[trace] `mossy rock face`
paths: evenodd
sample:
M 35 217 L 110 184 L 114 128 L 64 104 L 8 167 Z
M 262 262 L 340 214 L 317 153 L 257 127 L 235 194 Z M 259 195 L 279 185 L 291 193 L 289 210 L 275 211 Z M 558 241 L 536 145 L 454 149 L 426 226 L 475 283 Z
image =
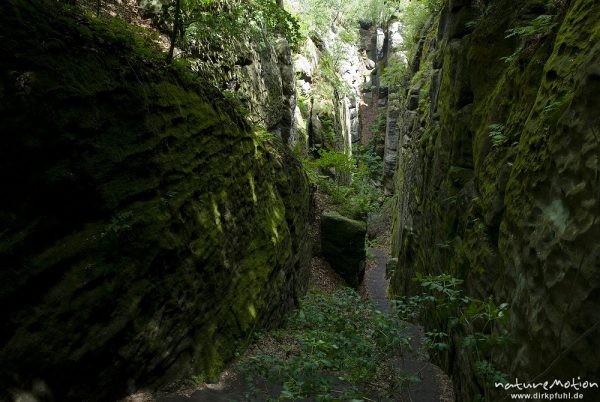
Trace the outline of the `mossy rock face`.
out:
M 115 400 L 128 390 L 161 385 L 177 377 L 197 375 L 213 378 L 238 349 L 243 347 L 253 330 L 276 324 L 306 288 L 310 255 L 308 231 L 308 182 L 299 164 L 277 138 L 258 138 L 222 97 L 182 68 L 163 65 L 164 56 L 124 24 L 111 20 L 90 20 L 58 9 L 54 2 L 6 0 L 0 5 L 1 66 L 0 97 L 0 171 L 6 190 L 0 200 L 0 311 L 0 399 L 11 397 L 6 394 L 30 389 L 36 381 L 45 384 L 57 401 Z
M 396 210 L 393 219 L 393 256 L 398 257 L 398 267 L 392 270 L 391 291 L 399 295 L 418 292 L 411 280 L 415 273 L 435 274 L 446 271 L 465 280 L 465 293 L 483 299 L 493 296 L 497 303 L 507 302 L 512 306 L 508 329 L 514 344 L 494 351 L 493 363 L 510 378 L 528 380 L 545 372 L 544 380 L 573 377 L 596 378 L 600 364 L 591 351 L 600 349 L 599 338 L 587 332 L 599 320 L 598 309 L 600 250 L 600 191 L 598 155 L 600 151 L 599 121 L 600 3 L 581 0 L 562 2 L 494 0 L 486 3 L 486 12 L 478 14 L 467 1 L 450 2 L 441 14 L 439 30 L 425 31 L 418 69 L 412 80 L 413 87 L 425 88 L 431 76 L 430 92 L 420 91 L 419 108 L 406 99 L 398 122 L 400 142 L 395 180 Z M 473 400 L 487 384 L 473 369 L 476 357 L 460 348 L 455 338 L 456 361 L 440 363 L 453 373 L 458 400 Z M 507 37 L 507 30 L 528 25 L 541 14 L 553 16 L 548 29 L 531 38 Z M 468 31 L 461 28 L 466 15 L 473 15 Z M 503 399 L 504 395 L 487 395 L 490 400 Z M 493 359 L 490 355 L 477 358 Z
M 350 219 L 333 212 L 324 212 L 321 217 L 321 246 L 322 254 L 336 272 L 340 274 L 350 286 L 357 287 L 363 279 L 364 273 L 366 223 Z

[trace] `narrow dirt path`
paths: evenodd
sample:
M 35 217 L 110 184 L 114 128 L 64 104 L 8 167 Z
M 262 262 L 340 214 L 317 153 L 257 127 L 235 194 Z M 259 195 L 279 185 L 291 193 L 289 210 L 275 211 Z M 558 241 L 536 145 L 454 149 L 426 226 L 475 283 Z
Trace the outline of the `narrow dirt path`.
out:
M 368 299 L 373 303 L 378 310 L 387 313 L 391 313 L 391 305 L 387 296 L 388 292 L 388 282 L 385 276 L 385 274 L 387 259 L 385 251 L 377 248 L 371 248 L 367 251 L 373 256 L 377 263 L 376 268 L 365 271 L 365 285 Z
M 441 369 L 424 358 L 422 352 L 424 335 L 422 327 L 406 322 L 406 333 L 411 339 L 411 352 L 397 359 L 394 365 L 399 372 L 419 380 L 415 382 L 409 382 L 408 386 L 404 388 L 399 397 L 401 402 L 454 402 L 454 397 L 450 379 Z M 376 261 L 376 266 L 365 272 L 365 287 L 367 296 L 378 310 L 385 313 L 392 313 L 391 303 L 388 297 L 388 282 L 385 276 L 387 260 L 386 251 L 373 247 L 369 251 Z

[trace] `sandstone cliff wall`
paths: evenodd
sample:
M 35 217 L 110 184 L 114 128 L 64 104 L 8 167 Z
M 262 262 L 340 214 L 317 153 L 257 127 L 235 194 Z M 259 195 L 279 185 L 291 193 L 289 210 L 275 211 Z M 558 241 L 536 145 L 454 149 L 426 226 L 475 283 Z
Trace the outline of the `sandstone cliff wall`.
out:
M 300 166 L 277 137 L 254 133 L 221 95 L 191 76 L 184 67 L 164 66 L 163 58 L 143 36 L 132 33 L 131 28 L 114 20 L 88 20 L 43 2 L 9 0 L 0 5 L 1 66 L 0 107 L 0 166 L 5 190 L 0 201 L 0 311 L 0 393 L 35 388 L 52 394 L 55 400 L 113 400 L 125 391 L 149 384 L 159 385 L 182 375 L 211 377 L 245 344 L 254 330 L 276 323 L 305 290 L 310 249 L 308 237 L 308 182 Z
M 600 103 L 600 3 L 582 0 L 517 2 L 504 0 L 484 2 L 450 0 L 423 33 L 413 65 L 413 76 L 408 90 L 402 93 L 394 136 L 388 134 L 388 142 L 397 143 L 396 199 L 393 246 L 398 263 L 392 273 L 392 290 L 397 294 L 415 293 L 411 279 L 416 272 L 436 274 L 446 271 L 466 280 L 466 293 L 483 299 L 493 294 L 497 302 L 509 302 L 511 317 L 507 328 L 513 341 L 495 358 L 501 370 L 522 380 L 582 377 L 597 380 L 600 362 L 591 351 L 599 350 L 600 313 L 597 308 L 600 294 L 600 180 L 599 175 L 600 129 L 598 114 Z M 470 400 L 481 391 L 485 379 L 476 373 L 473 358 L 459 348 L 456 338 L 446 366 L 454 378 L 460 400 Z M 535 33 L 508 36 L 511 29 L 530 26 Z

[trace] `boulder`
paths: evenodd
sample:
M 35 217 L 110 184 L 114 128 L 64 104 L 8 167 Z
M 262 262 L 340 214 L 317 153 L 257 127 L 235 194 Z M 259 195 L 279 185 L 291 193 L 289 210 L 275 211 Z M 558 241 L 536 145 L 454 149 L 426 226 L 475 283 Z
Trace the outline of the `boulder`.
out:
M 254 132 L 221 94 L 180 67 L 166 66 L 158 49 L 130 45 L 145 40 L 121 24 L 96 23 L 48 2 L 5 0 L 0 4 L 0 37 L 5 38 L 0 70 L 4 72 L 0 93 L 0 175 L 12 194 L 0 197 L 0 401 L 27 400 L 91 402 L 120 400 L 129 391 L 163 386 L 191 374 L 214 379 L 256 329 L 277 325 L 305 292 L 308 282 L 310 256 L 308 179 L 283 141 Z M 52 46 L 39 45 L 51 37 Z
M 324 212 L 321 217 L 321 237 L 322 255 L 329 262 L 333 269 L 343 277 L 350 286 L 357 287 L 362 280 L 364 275 L 364 263 L 366 254 L 365 249 L 366 223 L 350 219 L 333 212 Z

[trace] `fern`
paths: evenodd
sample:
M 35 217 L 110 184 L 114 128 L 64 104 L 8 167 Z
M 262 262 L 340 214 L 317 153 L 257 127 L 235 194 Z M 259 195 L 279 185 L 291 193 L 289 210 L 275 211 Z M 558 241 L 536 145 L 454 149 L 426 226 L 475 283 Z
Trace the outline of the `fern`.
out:
M 506 38 L 509 38 L 517 36 L 526 39 L 538 35 L 543 36 L 549 33 L 556 24 L 552 22 L 554 15 L 548 15 L 544 14 L 539 16 L 533 20 L 530 24 L 518 27 L 508 30 Z
M 489 136 L 494 147 L 499 147 L 503 145 L 508 141 L 508 137 L 503 133 L 505 126 L 501 124 L 495 123 L 488 126 Z

